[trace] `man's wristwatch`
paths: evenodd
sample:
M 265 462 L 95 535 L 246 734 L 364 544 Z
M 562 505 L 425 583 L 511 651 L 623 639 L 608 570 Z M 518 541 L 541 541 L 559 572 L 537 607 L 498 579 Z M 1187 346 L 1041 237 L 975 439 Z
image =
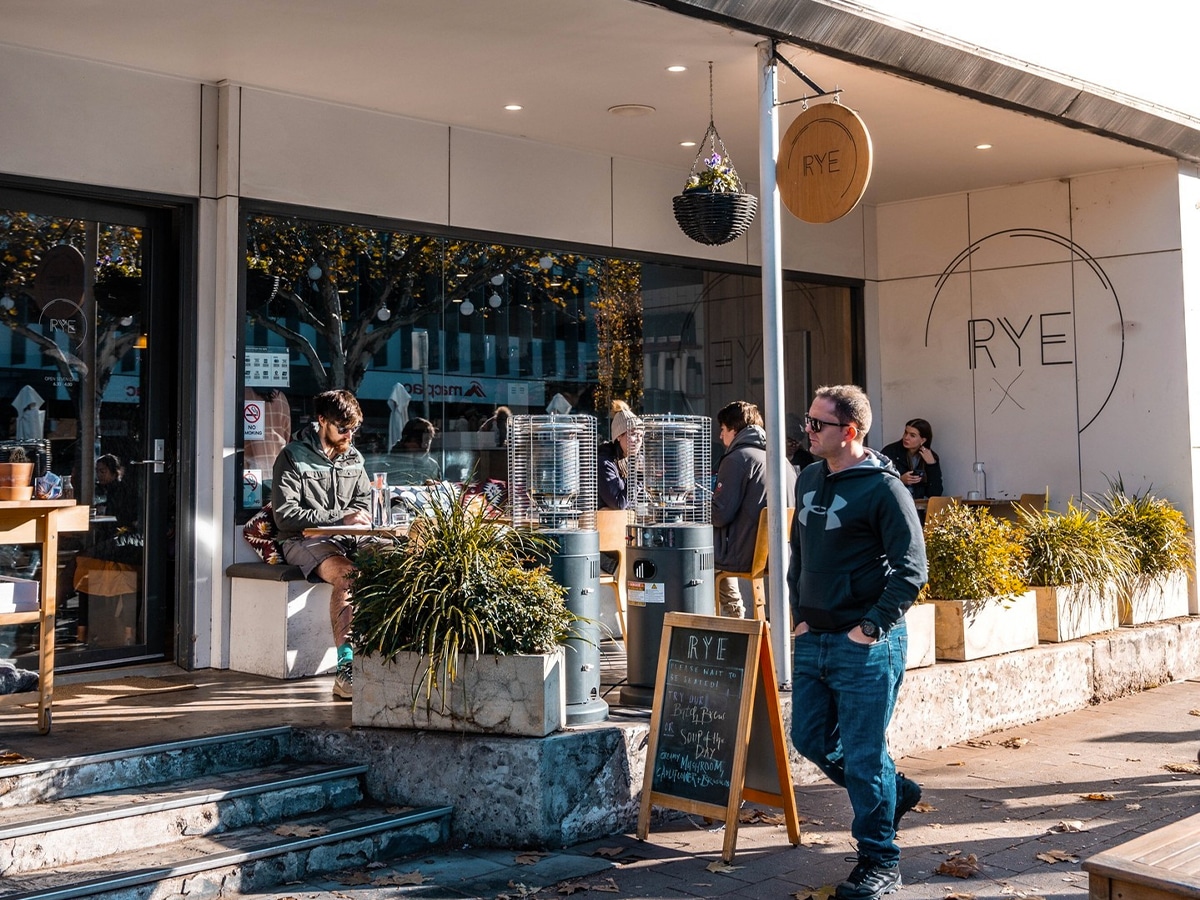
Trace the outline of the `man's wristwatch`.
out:
M 859 628 L 866 637 L 876 640 L 880 637 L 881 631 L 878 625 L 871 620 L 864 618 L 859 624 Z

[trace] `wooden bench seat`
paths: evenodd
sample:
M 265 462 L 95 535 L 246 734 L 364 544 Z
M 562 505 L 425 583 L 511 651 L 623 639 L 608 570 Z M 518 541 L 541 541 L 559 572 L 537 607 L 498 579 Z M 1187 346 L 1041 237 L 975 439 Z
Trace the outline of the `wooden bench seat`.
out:
M 1089 875 L 1089 900 L 1167 900 L 1180 897 L 1200 900 L 1200 813 L 1155 830 L 1085 860 L 1081 866 Z
M 329 618 L 330 584 L 308 581 L 298 566 L 274 565 L 263 562 L 243 562 L 230 565 L 225 571 L 231 582 L 230 639 L 229 666 L 231 670 L 284 679 L 332 673 L 336 666 L 336 655 Z

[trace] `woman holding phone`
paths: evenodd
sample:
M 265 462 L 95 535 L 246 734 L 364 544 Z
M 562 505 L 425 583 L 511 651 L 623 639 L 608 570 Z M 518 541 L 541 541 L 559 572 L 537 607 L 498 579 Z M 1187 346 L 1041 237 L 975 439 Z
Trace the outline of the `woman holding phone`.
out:
M 900 473 L 901 480 L 908 488 L 915 500 L 942 495 L 943 489 L 939 458 L 932 448 L 932 427 L 926 419 L 915 418 L 906 422 L 902 439 L 884 447 L 882 453 L 890 459 Z

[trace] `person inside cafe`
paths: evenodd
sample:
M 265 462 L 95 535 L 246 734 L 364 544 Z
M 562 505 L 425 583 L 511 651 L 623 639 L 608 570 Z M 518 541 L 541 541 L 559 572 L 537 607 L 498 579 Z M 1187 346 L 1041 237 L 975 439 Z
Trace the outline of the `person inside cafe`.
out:
M 136 597 L 143 558 L 144 540 L 140 527 L 140 500 L 135 486 L 125 478 L 125 467 L 115 454 L 103 454 L 95 462 L 97 520 L 92 525 L 93 543 L 79 552 L 73 561 L 74 567 L 69 580 L 78 593 L 77 640 L 85 645 L 89 640 L 89 609 L 92 596 L 115 598 Z M 129 615 L 121 617 L 131 628 L 135 616 L 131 609 Z
M 725 449 L 717 469 L 717 481 L 712 500 L 715 569 L 719 571 L 748 571 L 752 566 L 761 510 L 767 506 L 766 469 L 766 437 L 763 420 L 757 406 L 746 401 L 733 401 L 717 413 L 718 436 Z M 738 578 L 723 578 L 718 585 L 721 616 L 744 618 L 745 609 Z M 787 497 L 792 498 L 795 492 L 796 472 L 794 466 L 784 466 Z
M 790 463 L 796 468 L 797 472 L 802 471 L 804 467 L 814 462 L 815 458 L 808 448 L 808 442 L 805 430 L 803 417 L 789 412 L 786 417 L 786 427 L 785 431 L 786 443 L 786 455 Z
M 400 441 L 390 450 L 389 473 L 396 485 L 418 485 L 441 480 L 442 470 L 438 460 L 432 456 L 431 449 L 436 433 L 436 427 L 427 419 L 416 417 L 408 420 L 402 431 Z
M 901 480 L 915 500 L 943 495 L 943 484 L 939 458 L 932 448 L 933 432 L 929 421 L 915 417 L 907 422 L 901 439 L 885 446 L 881 451 L 893 464 L 900 474 Z
M 333 689 L 335 699 L 352 700 L 353 654 L 349 639 L 352 611 L 350 595 L 355 568 L 350 558 L 361 546 L 373 540 L 369 535 L 334 533 L 305 537 L 304 529 L 326 526 L 371 526 L 370 485 L 362 454 L 352 444 L 363 418 L 357 398 L 347 390 L 330 390 L 317 395 L 313 400 L 314 422 L 297 433 L 275 460 L 273 471 L 273 514 L 285 562 L 300 567 L 306 577 L 314 575 L 331 586 L 330 619 L 338 658 Z

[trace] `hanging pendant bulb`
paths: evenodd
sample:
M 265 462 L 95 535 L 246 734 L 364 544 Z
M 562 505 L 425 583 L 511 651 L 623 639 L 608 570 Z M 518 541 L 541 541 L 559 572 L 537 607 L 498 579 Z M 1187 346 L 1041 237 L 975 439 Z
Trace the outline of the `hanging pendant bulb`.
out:
M 502 303 L 502 299 L 498 293 L 492 293 L 488 299 L 488 304 L 493 308 L 499 308 Z
M 376 315 L 379 321 L 384 322 L 388 321 L 391 316 L 391 311 L 387 307 L 383 307 L 378 311 Z
M 464 300 L 460 306 L 460 313 L 464 316 L 471 316 L 475 310 L 473 303 L 469 300 Z

